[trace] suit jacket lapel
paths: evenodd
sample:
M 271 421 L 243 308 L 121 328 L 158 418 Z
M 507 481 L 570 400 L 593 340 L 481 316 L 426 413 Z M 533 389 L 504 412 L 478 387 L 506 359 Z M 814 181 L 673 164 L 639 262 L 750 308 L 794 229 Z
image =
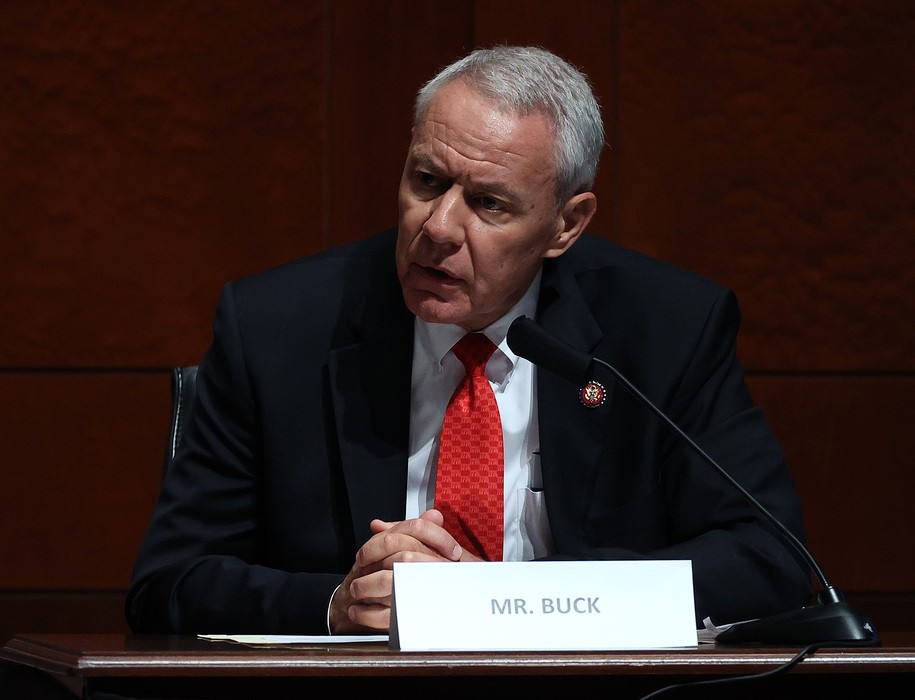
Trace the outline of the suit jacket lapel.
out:
M 409 430 L 411 373 L 413 346 L 413 317 L 405 307 L 397 280 L 394 275 L 392 280 L 366 291 L 365 304 L 354 316 L 354 342 L 332 351 L 329 356 L 329 386 L 341 464 L 350 504 L 353 528 L 358 543 L 370 538 L 369 522 L 374 518 L 393 520 L 403 519 L 405 511 Z
M 615 385 L 601 376 L 599 379 L 608 393 L 604 404 L 596 408 L 585 407 L 580 400 L 580 388 L 542 368 L 537 373 L 537 388 L 542 476 L 549 517 L 555 541 L 559 547 L 563 541 L 578 541 L 581 514 L 587 512 L 595 476 L 608 434 L 609 407 Z M 560 258 L 545 263 L 537 319 L 544 329 L 572 346 L 591 354 L 604 335 L 583 298 L 570 267 Z

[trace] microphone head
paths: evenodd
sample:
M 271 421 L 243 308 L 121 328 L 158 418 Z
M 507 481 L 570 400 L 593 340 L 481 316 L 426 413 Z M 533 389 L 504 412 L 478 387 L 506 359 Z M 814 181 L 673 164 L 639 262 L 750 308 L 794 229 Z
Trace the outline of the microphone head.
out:
M 592 359 L 589 355 L 548 333 L 531 319 L 525 316 L 521 316 L 512 321 L 507 334 L 507 341 L 513 352 L 535 364 L 552 372 L 578 386 L 584 385 L 588 380 Z

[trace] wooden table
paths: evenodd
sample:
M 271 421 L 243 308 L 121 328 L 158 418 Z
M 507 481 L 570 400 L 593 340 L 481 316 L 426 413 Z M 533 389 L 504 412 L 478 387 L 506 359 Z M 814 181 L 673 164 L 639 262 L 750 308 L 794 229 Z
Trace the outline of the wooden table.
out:
M 434 693 L 435 699 L 454 697 L 482 700 L 507 694 L 558 700 L 598 693 L 609 698 L 637 698 L 672 683 L 723 678 L 764 672 L 790 660 L 800 648 L 699 646 L 690 649 L 593 652 L 399 652 L 382 643 L 315 644 L 292 648 L 258 648 L 181 636 L 35 634 L 14 636 L 0 651 L 0 659 L 39 670 L 88 699 L 96 693 L 111 693 L 137 698 L 347 698 L 370 692 L 377 697 L 420 697 L 418 693 Z M 702 697 L 778 698 L 805 697 L 887 697 L 915 689 L 915 632 L 886 634 L 880 647 L 821 649 L 784 674 L 751 682 L 702 688 Z M 669 694 L 681 698 L 690 694 Z

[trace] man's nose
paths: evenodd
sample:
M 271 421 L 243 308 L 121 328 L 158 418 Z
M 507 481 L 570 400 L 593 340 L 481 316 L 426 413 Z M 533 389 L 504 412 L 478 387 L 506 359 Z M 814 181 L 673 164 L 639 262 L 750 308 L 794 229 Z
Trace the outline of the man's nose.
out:
M 430 203 L 431 207 L 428 217 L 423 227 L 423 231 L 429 238 L 438 243 L 455 243 L 460 244 L 463 240 L 463 218 L 466 208 L 462 194 L 457 187 L 452 187 Z

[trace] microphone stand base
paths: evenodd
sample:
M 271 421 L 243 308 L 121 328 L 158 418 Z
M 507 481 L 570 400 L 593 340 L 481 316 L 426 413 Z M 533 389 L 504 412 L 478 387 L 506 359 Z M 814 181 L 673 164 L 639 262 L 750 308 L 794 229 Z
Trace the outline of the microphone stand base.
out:
M 880 640 L 870 620 L 845 602 L 834 602 L 807 607 L 773 616 L 735 624 L 718 634 L 714 640 L 719 644 L 799 645 L 834 642 L 859 642 L 864 644 L 880 645 Z

